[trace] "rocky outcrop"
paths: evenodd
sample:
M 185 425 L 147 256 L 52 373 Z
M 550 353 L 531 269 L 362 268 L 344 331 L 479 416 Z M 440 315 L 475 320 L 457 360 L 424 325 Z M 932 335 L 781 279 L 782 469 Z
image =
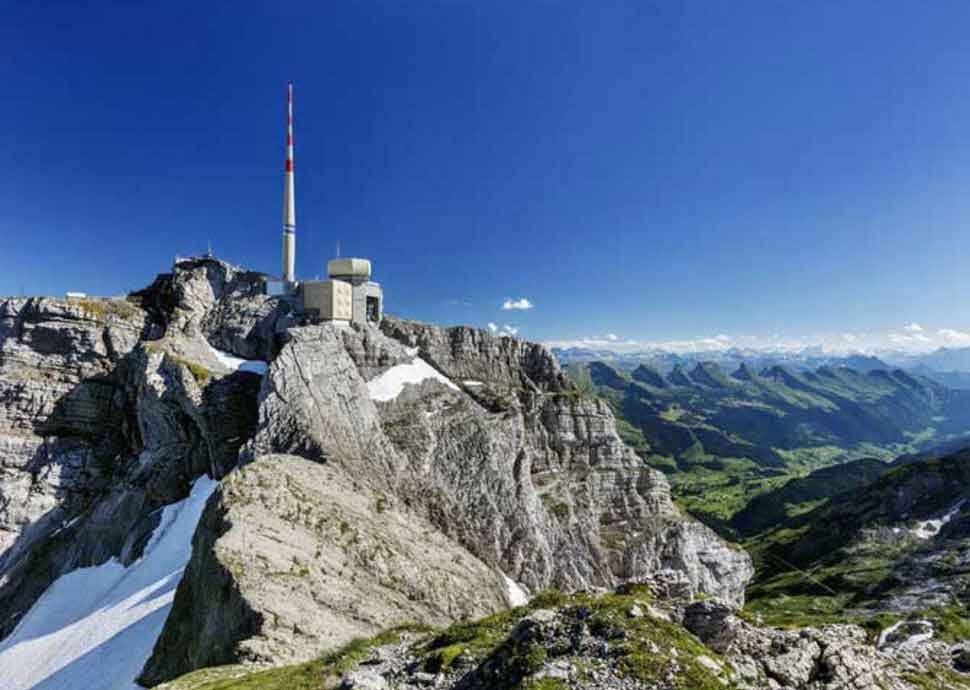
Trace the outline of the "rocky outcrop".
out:
M 419 322 L 387 318 L 382 321 L 381 328 L 384 334 L 395 340 L 415 348 L 438 369 L 454 380 L 487 382 L 491 388 L 511 390 L 541 384 L 546 390 L 557 391 L 570 387 L 552 354 L 542 345 L 508 337 L 496 337 L 483 330 L 462 326 L 450 328 L 440 328 Z
M 346 328 L 329 324 L 292 329 L 287 333 L 288 341 L 269 368 L 261 395 L 259 411 L 259 432 L 247 452 L 252 457 L 269 453 L 290 453 L 316 460 L 333 460 L 366 482 L 386 482 L 396 471 L 397 457 L 382 433 L 376 405 L 369 396 L 366 384 L 345 344 Z M 395 361 L 404 361 L 404 349 L 399 347 Z M 362 340 L 358 351 L 367 352 Z
M 385 628 L 416 621 L 436 625 L 492 613 L 510 605 L 502 577 L 390 494 L 374 490 L 333 464 L 319 464 L 296 456 L 264 455 L 227 477 L 210 503 L 196 533 L 193 559 L 179 588 L 173 613 L 140 681 L 148 685 L 200 667 L 236 662 L 275 664 L 306 660 L 357 637 L 373 635 Z
M 733 608 L 715 600 L 691 603 L 683 599 L 668 600 L 661 584 L 650 582 L 602 595 L 544 593 L 528 605 L 482 620 L 430 633 L 414 628 L 391 630 L 319 661 L 274 672 L 273 681 L 282 686 L 311 675 L 320 686 L 354 690 L 385 688 L 408 690 L 429 687 L 445 690 L 487 690 L 521 688 L 570 688 L 576 690 L 719 690 L 891 690 L 956 689 L 968 687 L 970 679 L 958 670 L 966 650 L 933 641 L 892 648 L 871 643 L 862 628 L 845 624 L 794 630 L 762 628 L 742 620 Z M 159 690 L 233 690 L 260 686 L 260 676 L 247 675 L 238 667 L 221 667 L 181 678 Z
M 238 448 L 248 439 L 255 424 L 259 377 L 214 371 L 173 354 L 169 339 L 158 340 L 165 327 L 138 301 L 93 299 L 69 300 L 26 299 L 0 303 L 0 444 L 0 638 L 6 635 L 53 579 L 78 567 L 101 564 L 114 556 L 126 564 L 139 556 L 158 519 L 157 509 L 185 497 L 194 478 L 206 473 L 219 477 L 235 465 Z M 194 349 L 208 353 L 206 345 Z
M 77 478 L 48 512 L 37 518 L 0 557 L 0 610 L 6 613 L 0 633 L 5 635 L 53 579 L 78 567 L 100 564 L 113 557 L 126 564 L 139 557 L 145 543 L 158 523 L 159 508 L 185 498 L 195 478 L 205 473 L 217 478 L 234 466 L 240 445 L 251 435 L 255 420 L 259 377 L 241 373 L 210 380 L 203 388 L 185 363 L 160 351 L 151 352 L 139 347 L 126 358 L 113 379 L 121 405 L 117 427 L 106 426 L 103 438 L 115 439 L 117 454 L 108 457 L 99 452 L 107 441 L 100 440 L 74 447 L 73 453 L 81 453 Z M 48 447 L 58 449 L 61 439 L 46 442 Z
M 38 536 L 72 518 L 106 480 L 104 464 L 123 445 L 124 393 L 112 373 L 115 366 L 150 329 L 143 312 L 127 302 L 116 300 L 59 300 L 40 298 L 0 300 L 0 588 L 11 561 L 33 544 Z
M 946 674 L 951 665 L 951 655 L 947 644 L 928 640 L 907 648 L 878 647 L 871 642 L 866 631 L 859 626 L 842 624 L 792 630 L 758 627 L 741 619 L 732 607 L 716 601 L 702 601 L 688 606 L 684 612 L 683 625 L 714 651 L 726 658 L 735 671 L 737 685 L 742 688 L 791 688 L 797 690 L 833 690 L 847 688 L 863 690 L 907 690 L 915 686 L 906 679 L 915 680 L 927 673 L 933 678 L 940 673 Z
M 167 285 L 155 287 L 158 292 L 170 295 L 169 329 L 190 337 L 203 336 L 215 347 L 231 352 L 245 359 L 267 360 L 272 357 L 278 320 L 290 311 L 287 303 L 264 294 L 265 275 L 239 268 L 218 260 L 205 258 L 179 261 Z
M 443 329 L 416 323 L 388 320 L 381 329 L 326 324 L 288 329 L 260 392 L 259 429 L 242 454 L 248 463 L 226 481 L 252 483 L 276 473 L 287 481 L 258 494 L 265 507 L 250 515 L 244 511 L 257 502 L 226 493 L 210 509 L 221 516 L 212 538 L 197 549 L 179 597 L 181 610 L 192 611 L 192 623 L 179 627 L 173 615 L 144 677 L 158 682 L 202 664 L 242 661 L 265 663 L 300 660 L 406 615 L 442 620 L 464 614 L 453 599 L 460 576 L 431 587 L 424 567 L 402 567 L 414 547 L 384 522 L 405 513 L 421 531 L 426 563 L 442 564 L 457 547 L 467 563 L 462 576 L 481 583 L 502 573 L 534 592 L 551 586 L 571 590 L 653 578 L 680 594 L 710 593 L 739 602 L 752 567 L 746 554 L 729 548 L 711 530 L 681 514 L 672 503 L 664 476 L 646 466 L 618 437 L 611 412 L 603 402 L 578 394 L 545 348 L 467 328 Z M 391 539 L 380 554 L 398 565 L 399 588 L 418 591 L 422 609 L 401 611 L 394 589 L 368 588 L 376 574 L 362 560 L 352 584 L 333 575 L 335 558 L 347 550 L 347 538 L 321 527 L 319 533 L 295 534 L 277 523 L 281 515 L 330 515 L 310 508 L 320 502 L 341 513 L 349 532 L 359 533 L 371 549 L 379 531 Z M 317 622 L 292 614 L 283 593 L 293 586 L 289 573 L 293 566 L 241 560 L 231 568 L 232 553 L 245 554 L 240 540 L 248 534 L 251 549 L 264 529 L 276 538 L 264 548 L 288 553 L 292 546 L 316 600 L 299 608 L 316 611 Z M 339 488 L 315 488 L 319 499 L 291 505 L 290 490 L 301 477 L 319 475 Z M 486 598 L 465 602 L 481 610 L 494 610 L 508 600 L 493 588 L 474 586 Z M 376 380 L 401 378 L 399 391 L 375 394 Z M 368 608 L 355 599 L 345 598 L 356 587 L 367 593 Z M 347 606 L 356 611 L 353 622 L 340 617 Z M 205 589 L 207 580 L 220 583 L 220 594 Z M 193 629 L 205 630 L 206 643 L 191 635 Z
M 53 579 L 79 566 L 137 559 L 159 519 L 159 508 L 185 497 L 194 479 L 203 474 L 224 480 L 205 512 L 174 610 L 143 677 L 152 683 L 202 665 L 237 661 L 265 664 L 304 660 L 354 637 L 409 620 L 441 624 L 502 609 L 520 589 L 607 587 L 648 578 L 675 594 L 714 594 L 739 603 L 752 569 L 748 558 L 675 509 L 664 477 L 646 466 L 618 437 L 609 407 L 569 385 L 552 356 L 541 346 L 464 327 L 445 329 L 387 318 L 380 328 L 295 324 L 286 301 L 262 295 L 262 276 L 210 259 L 184 261 L 129 301 L 9 301 L 0 312 L 0 398 L 6 402 L 0 420 L 0 536 L 0 637 L 7 633 Z M 235 370 L 211 347 L 270 363 L 265 378 Z
M 739 602 L 753 570 L 745 553 L 729 549 L 711 530 L 681 514 L 672 503 L 665 477 L 647 466 L 618 437 L 612 412 L 603 401 L 583 395 L 566 380 L 553 356 L 544 348 L 466 328 L 441 329 L 421 323 L 387 321 L 382 330 L 419 349 L 420 355 L 453 380 L 478 384 L 464 389 L 491 412 L 490 402 L 506 394 L 501 415 L 486 415 L 469 404 L 443 407 L 424 397 L 381 406 L 386 431 L 415 466 L 470 469 L 476 483 L 466 491 L 477 516 L 488 515 L 492 533 L 468 545 L 471 550 L 535 590 L 551 585 L 569 589 L 616 584 L 659 575 L 682 582 L 689 590 L 714 593 Z M 472 500 L 487 485 L 492 502 L 502 495 L 513 497 L 511 506 L 491 508 Z M 488 443 L 464 444 L 453 449 L 440 439 L 468 438 L 468 430 L 477 428 Z M 426 437 L 440 440 L 432 446 L 436 456 L 414 443 L 422 426 L 439 427 Z M 406 415 L 420 423 L 403 426 L 401 419 Z M 444 523 L 463 523 L 473 517 L 465 515 Z M 478 461 L 469 465 L 469 449 L 476 450 Z M 501 373 L 498 382 L 484 376 L 493 371 Z

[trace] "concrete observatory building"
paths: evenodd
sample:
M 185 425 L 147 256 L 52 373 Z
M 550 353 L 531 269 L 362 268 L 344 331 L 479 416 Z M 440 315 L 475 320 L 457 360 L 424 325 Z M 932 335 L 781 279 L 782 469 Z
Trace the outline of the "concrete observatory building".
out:
M 288 112 L 283 214 L 282 281 L 267 284 L 267 292 L 292 299 L 297 312 L 313 320 L 363 324 L 379 322 L 383 315 L 383 291 L 380 284 L 372 281 L 371 260 L 362 258 L 337 258 L 328 262 L 327 280 L 297 281 L 295 276 L 296 252 L 293 116 L 293 87 L 291 82 L 288 86 Z
M 351 320 L 357 322 L 379 322 L 383 314 L 383 291 L 380 284 L 371 280 L 371 260 L 360 258 L 337 258 L 328 262 L 328 275 L 330 282 L 347 284 L 351 287 L 352 299 L 352 313 Z

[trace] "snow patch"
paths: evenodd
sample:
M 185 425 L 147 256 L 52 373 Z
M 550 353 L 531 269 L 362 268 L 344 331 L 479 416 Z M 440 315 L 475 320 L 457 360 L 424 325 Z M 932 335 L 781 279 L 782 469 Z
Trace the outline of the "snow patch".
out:
M 0 643 L 0 676 L 4 690 L 76 690 L 80 688 L 96 688 L 100 690 L 141 690 L 134 680 L 149 657 L 171 608 L 176 588 L 191 554 L 191 541 L 206 502 L 219 483 L 203 476 L 196 481 L 188 498 L 165 507 L 141 558 L 126 568 L 116 558 L 98 566 L 77 569 L 55 580 L 29 610 L 10 636 Z
M 473 387 L 483 386 L 485 384 L 481 381 L 473 380 L 464 380 L 463 382 L 464 386 Z
M 931 621 L 924 620 L 901 620 L 882 631 L 877 639 L 877 648 L 883 649 L 889 646 L 904 649 L 916 647 L 932 639 L 934 635 L 934 627 Z
M 418 356 L 409 363 L 396 365 L 367 383 L 370 398 L 376 401 L 387 401 L 395 399 L 404 389 L 407 384 L 418 384 L 428 379 L 434 379 L 456 391 L 460 389 L 451 381 Z
M 965 500 L 961 500 L 942 516 L 938 518 L 918 522 L 912 530 L 913 535 L 920 539 L 928 539 L 939 533 L 943 526 L 947 524 L 963 507 Z
M 520 585 L 503 573 L 502 576 L 506 585 L 507 597 L 511 606 L 516 607 L 526 605 L 529 601 L 529 597 L 525 590 Z
M 207 342 L 206 344 L 211 352 L 218 360 L 222 364 L 233 371 L 244 371 L 254 373 L 262 376 L 266 373 L 268 366 L 266 362 L 259 360 L 248 360 L 237 357 L 227 352 L 215 348 Z

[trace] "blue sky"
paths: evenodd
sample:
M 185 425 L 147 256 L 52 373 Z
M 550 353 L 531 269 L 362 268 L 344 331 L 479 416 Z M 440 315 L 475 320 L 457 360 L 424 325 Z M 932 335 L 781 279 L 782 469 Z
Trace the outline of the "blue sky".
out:
M 911 337 L 958 342 L 970 329 L 970 5 L 962 2 L 629 2 L 452 2 L 165 3 L 4 3 L 0 35 L 0 170 L 0 294 L 60 294 L 69 288 L 110 295 L 145 285 L 177 255 L 203 251 L 210 239 L 218 256 L 258 269 L 278 272 L 286 80 L 295 81 L 299 275 L 320 275 L 338 239 L 346 253 L 372 257 L 392 313 L 436 322 L 511 325 L 527 338 L 542 340 L 690 341 L 722 335 L 734 341 Z M 525 298 L 534 308 L 503 311 L 503 302 Z

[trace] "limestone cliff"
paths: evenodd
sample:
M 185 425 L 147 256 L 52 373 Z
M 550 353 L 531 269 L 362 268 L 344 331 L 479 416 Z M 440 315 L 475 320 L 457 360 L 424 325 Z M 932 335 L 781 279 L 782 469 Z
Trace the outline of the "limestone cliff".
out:
M 8 633 L 40 594 L 57 577 L 79 567 L 99 564 L 114 556 L 127 563 L 136 558 L 158 520 L 158 508 L 186 497 L 193 479 L 205 473 L 217 478 L 235 466 L 239 447 L 255 426 L 258 376 L 212 371 L 171 353 L 169 338 L 157 339 L 163 329 L 134 303 L 118 300 L 39 300 L 9 300 L 0 305 L 4 321 L 0 348 L 0 480 L 0 638 Z M 214 358 L 207 366 L 219 368 Z
M 185 497 L 193 479 L 203 474 L 225 480 L 207 506 L 173 610 L 142 680 L 155 682 L 204 665 L 242 660 L 269 664 L 306 659 L 346 640 L 409 619 L 437 624 L 502 609 L 523 589 L 608 587 L 643 579 L 670 593 L 711 594 L 739 603 L 752 570 L 747 557 L 674 508 L 664 476 L 648 468 L 619 440 L 609 408 L 582 395 L 565 380 L 554 358 L 541 346 L 465 327 L 443 328 L 387 318 L 381 329 L 299 324 L 284 301 L 260 294 L 260 276 L 212 259 L 185 261 L 127 300 L 8 300 L 0 303 L 0 635 L 7 634 L 48 584 L 64 572 L 115 557 L 127 563 L 138 557 L 162 507 Z M 270 362 L 264 377 L 232 369 L 213 346 L 239 357 Z
M 610 410 L 600 401 L 583 398 L 563 377 L 554 359 L 540 346 L 465 328 L 446 329 L 388 319 L 381 330 L 323 325 L 288 328 L 261 388 L 258 429 L 242 455 L 247 464 L 232 479 L 234 486 L 277 474 L 295 483 L 264 482 L 258 510 L 244 520 L 254 486 L 241 493 L 222 492 L 206 513 L 190 572 L 179 590 L 176 612 L 142 680 L 158 682 L 200 666 L 243 660 L 268 662 L 297 661 L 418 613 L 421 621 L 496 610 L 510 603 L 501 592 L 456 606 L 458 592 L 494 592 L 497 572 L 503 573 L 529 590 L 607 587 L 626 581 L 650 580 L 676 593 L 706 593 L 740 603 L 751 568 L 747 555 L 726 545 L 707 528 L 680 514 L 671 501 L 665 478 L 647 467 L 618 439 Z M 331 531 L 261 538 L 259 526 L 305 518 L 311 513 L 332 523 L 346 521 L 347 531 L 375 550 L 372 559 L 354 559 Z M 400 584 L 386 588 L 387 557 L 400 565 L 411 547 L 394 529 L 381 527 L 389 518 L 378 506 L 400 520 L 403 514 L 423 536 L 425 555 L 418 571 L 399 570 Z M 312 477 L 315 468 L 296 456 L 321 464 L 343 499 L 360 507 L 348 519 L 333 496 L 326 502 L 333 513 L 320 510 L 297 486 L 296 476 Z M 295 554 L 308 594 L 299 596 L 291 566 L 273 565 L 284 544 L 308 542 Z M 393 604 L 395 591 L 426 580 L 437 584 L 416 596 L 423 606 L 409 612 Z M 423 365 L 428 371 L 390 395 L 375 393 L 375 383 Z M 469 561 L 462 578 L 444 578 L 442 553 L 458 547 Z M 339 568 L 353 568 L 354 583 L 330 579 L 313 564 L 340 556 Z M 191 633 L 198 624 L 175 626 L 183 613 L 186 620 L 206 619 L 207 638 L 220 652 L 211 656 Z M 365 611 L 347 616 L 348 590 L 373 591 Z M 292 601 L 319 613 L 312 623 L 288 613 Z M 207 585 L 210 581 L 226 582 L 217 597 Z M 251 540 L 241 546 L 247 523 Z

